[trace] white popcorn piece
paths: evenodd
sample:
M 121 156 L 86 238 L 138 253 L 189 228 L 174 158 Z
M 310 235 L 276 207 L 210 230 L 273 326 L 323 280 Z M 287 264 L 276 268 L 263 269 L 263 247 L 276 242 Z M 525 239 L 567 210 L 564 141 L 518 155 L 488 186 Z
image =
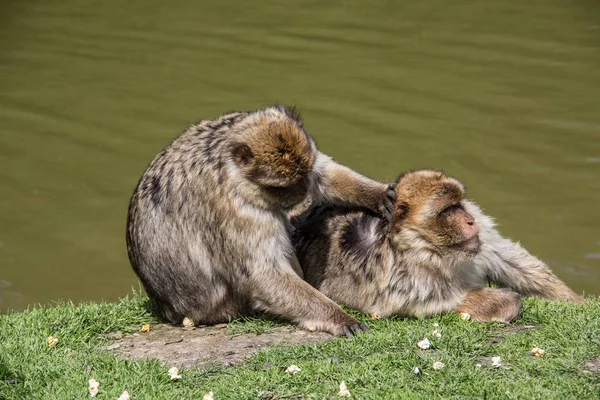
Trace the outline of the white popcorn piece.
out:
M 285 371 L 286 373 L 290 375 L 294 375 L 301 371 L 301 369 L 295 365 L 290 365 Z
M 203 396 L 203 400 L 214 400 L 214 393 L 211 391 L 210 391 Z
M 339 386 L 339 391 L 338 395 L 341 397 L 351 397 L 351 394 L 346 385 L 344 381 L 341 381 L 340 385 Z
M 439 326 L 439 322 L 438 324 L 437 322 L 432 325 L 436 328 L 440 327 Z
M 481 363 L 477 363 L 475 366 L 478 368 L 481 368 L 482 366 L 482 364 Z
M 60 339 L 57 337 L 49 336 L 47 339 L 48 346 L 51 348 L 53 348 L 59 343 Z
M 537 357 L 541 357 L 545 352 L 543 349 L 536 347 L 535 347 L 530 350 L 531 354 Z
M 463 312 L 459 314 L 461 319 L 464 320 L 469 320 L 471 319 L 471 315 L 467 313 Z
M 439 338 L 441 338 L 442 335 L 437 329 L 432 332 L 432 336 Z
M 431 344 L 427 337 L 425 337 L 425 338 L 417 343 L 418 347 L 422 349 L 429 349 L 431 346 Z
M 433 363 L 433 369 L 436 370 L 440 370 L 445 367 L 445 364 L 439 361 L 437 361 Z
M 420 368 L 416 367 L 415 367 L 412 369 L 412 373 L 416 375 L 422 374 L 421 373 L 421 372 Z
M 168 374 L 171 380 L 176 380 L 181 379 L 181 375 L 179 375 L 179 371 L 177 367 L 173 367 L 168 370 Z
M 495 356 L 497 357 L 492 357 L 492 366 L 497 368 L 501 366 L 502 365 L 502 361 L 500 356 Z
M 193 320 L 188 317 L 185 317 L 183 320 L 182 325 L 185 327 L 194 327 L 195 325 L 193 321 Z
M 88 380 L 89 386 L 89 393 L 91 397 L 95 397 L 98 394 L 99 388 L 100 383 L 93 378 L 92 378 Z
M 129 400 L 130 398 L 130 396 L 127 390 L 125 390 L 120 396 L 117 400 Z

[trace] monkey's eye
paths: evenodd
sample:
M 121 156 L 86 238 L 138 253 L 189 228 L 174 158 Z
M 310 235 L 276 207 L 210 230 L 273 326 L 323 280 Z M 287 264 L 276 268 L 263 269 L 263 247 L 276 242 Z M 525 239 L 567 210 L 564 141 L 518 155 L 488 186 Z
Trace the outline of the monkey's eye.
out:
M 455 204 L 448 206 L 439 212 L 438 215 L 441 216 L 449 214 L 457 210 L 462 209 L 462 207 L 460 203 L 456 203 L 458 204 Z

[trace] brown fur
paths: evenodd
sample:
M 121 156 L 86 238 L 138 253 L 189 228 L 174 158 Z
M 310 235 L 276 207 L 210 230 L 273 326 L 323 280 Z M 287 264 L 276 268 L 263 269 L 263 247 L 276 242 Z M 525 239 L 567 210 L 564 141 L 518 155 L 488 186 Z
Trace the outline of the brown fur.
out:
M 521 314 L 522 308 L 522 304 L 520 296 L 518 293 L 505 289 L 481 288 L 483 289 L 469 291 L 466 295 L 462 302 L 455 310 L 459 313 L 465 313 L 469 314 L 472 320 L 480 322 L 495 322 L 510 323 L 518 319 Z
M 422 170 L 404 174 L 398 180 L 396 188 L 397 200 L 389 222 L 369 212 L 352 210 L 336 207 L 313 207 L 291 220 L 295 227 L 294 244 L 307 281 L 333 300 L 364 312 L 383 316 L 398 315 L 409 316 L 430 315 L 448 312 L 463 307 L 478 320 L 512 320 L 520 309 L 520 303 L 514 293 L 483 288 L 488 279 L 522 294 L 533 294 L 552 299 L 582 300 L 553 274 L 547 266 L 516 243 L 502 237 L 494 228 L 493 222 L 473 203 L 465 198 L 464 186 L 460 182 L 437 171 Z
M 335 162 L 317 150 L 314 142 L 305 132 L 301 118 L 294 111 L 281 106 L 274 106 L 252 112 L 235 112 L 192 125 L 154 158 L 141 178 L 131 200 L 127 224 L 127 246 L 131 264 L 160 313 L 172 323 L 181 323 L 186 316 L 198 324 L 213 324 L 260 312 L 275 314 L 310 329 L 322 330 L 338 335 L 366 329 L 360 322 L 343 311 L 339 306 L 301 279 L 302 272 L 290 241 L 291 227 L 285 211 L 309 197 L 314 204 L 326 202 L 371 208 L 376 212 L 392 205 L 387 185 L 369 179 Z

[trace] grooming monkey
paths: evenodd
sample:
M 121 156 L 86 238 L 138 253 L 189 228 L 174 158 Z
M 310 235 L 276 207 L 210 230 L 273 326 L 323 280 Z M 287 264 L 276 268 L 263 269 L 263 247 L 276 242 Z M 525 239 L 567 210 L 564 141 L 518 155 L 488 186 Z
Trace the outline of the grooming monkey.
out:
M 309 196 L 313 203 L 328 202 L 354 207 L 363 207 L 390 216 L 395 195 L 388 185 L 371 180 L 337 163 L 317 150 L 315 143 L 306 133 L 299 115 L 283 106 L 273 106 L 252 112 L 235 112 L 192 125 L 154 158 L 139 181 L 130 202 L 127 224 L 127 245 L 130 262 L 154 304 L 166 319 L 178 325 L 186 316 L 196 324 L 216 324 L 259 312 L 265 312 L 286 318 L 307 329 L 327 331 L 335 335 L 347 335 L 367 329 L 359 321 L 346 313 L 336 304 L 304 281 L 290 238 L 291 226 L 285 211 Z
M 470 313 L 474 320 L 511 322 L 519 316 L 521 308 L 520 294 L 535 295 L 550 299 L 569 299 L 579 302 L 584 301 L 554 275 L 543 262 L 530 254 L 521 246 L 501 236 L 494 227 L 492 219 L 482 213 L 478 206 L 465 198 L 465 189 L 460 182 L 437 171 L 421 170 L 407 173 L 399 177 L 395 188 L 397 199 L 391 221 L 387 221 L 367 211 L 354 211 L 337 207 L 313 207 L 291 221 L 296 229 L 293 240 L 307 282 L 335 301 L 365 312 L 380 316 L 400 315 L 405 316 L 433 315 L 453 311 Z M 484 288 L 487 279 L 513 290 Z

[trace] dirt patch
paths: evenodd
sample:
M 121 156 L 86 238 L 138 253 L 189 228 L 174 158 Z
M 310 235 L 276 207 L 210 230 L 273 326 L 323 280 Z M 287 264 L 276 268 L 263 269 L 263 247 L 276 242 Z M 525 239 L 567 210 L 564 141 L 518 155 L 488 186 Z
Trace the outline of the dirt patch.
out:
M 585 363 L 583 368 L 582 368 L 581 372 L 586 373 L 600 373 L 600 358 L 596 358 Z
M 244 359 L 265 348 L 277 345 L 282 345 L 286 346 L 330 340 L 333 336 L 320 332 L 310 332 L 290 327 L 275 327 L 272 332 L 258 335 L 252 334 L 229 335 L 226 324 L 208 327 L 194 328 L 175 327 L 167 324 L 152 325 L 151 332 L 126 335 L 117 332 L 106 336 L 114 342 L 102 348 L 113 352 L 122 359 L 157 359 L 166 364 L 181 367 L 202 367 L 213 364 L 229 366 L 241 363 Z
M 497 330 L 496 335 L 490 337 L 490 343 L 494 344 L 498 344 L 504 341 L 505 336 L 514 334 L 535 329 L 538 329 L 542 327 L 542 325 L 508 325 Z
M 505 335 L 513 334 L 525 331 L 533 330 L 534 329 L 538 329 L 542 327 L 542 325 L 511 325 L 503 327 L 499 331 Z

